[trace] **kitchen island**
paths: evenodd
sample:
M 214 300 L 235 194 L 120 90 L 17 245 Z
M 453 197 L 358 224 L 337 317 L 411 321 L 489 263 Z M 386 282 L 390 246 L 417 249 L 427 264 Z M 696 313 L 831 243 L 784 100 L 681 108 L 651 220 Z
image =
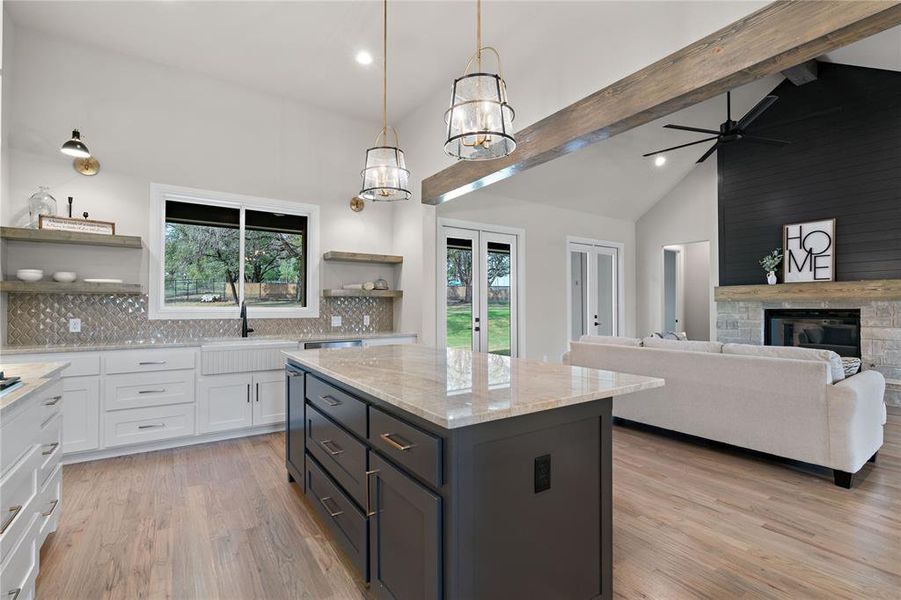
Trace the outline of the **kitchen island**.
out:
M 466 598 L 612 598 L 611 398 L 664 385 L 661 379 L 450 349 L 406 345 L 286 352 L 288 388 L 286 459 L 289 480 L 299 483 L 310 506 L 376 596 L 395 599 Z

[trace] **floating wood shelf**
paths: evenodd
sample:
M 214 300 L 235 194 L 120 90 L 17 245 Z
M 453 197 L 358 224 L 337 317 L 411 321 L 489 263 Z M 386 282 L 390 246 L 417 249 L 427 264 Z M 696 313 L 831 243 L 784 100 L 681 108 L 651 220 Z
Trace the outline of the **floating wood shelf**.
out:
M 817 282 L 790 283 L 767 285 L 720 286 L 715 288 L 715 301 L 730 301 L 760 302 L 771 301 L 859 299 L 872 300 L 901 300 L 901 279 L 885 280 Z
M 322 291 L 322 297 L 370 297 L 399 298 L 404 294 L 401 290 L 372 290 L 350 289 L 326 289 Z
M 142 288 L 141 284 L 117 283 L 90 283 L 79 281 L 68 283 L 63 283 L 51 281 L 23 282 L 25 281 L 9 280 L 11 281 L 0 281 L 0 292 L 17 293 L 71 294 L 142 294 Z
M 21 242 L 70 244 L 137 249 L 141 249 L 143 246 L 141 237 L 135 236 L 107 235 L 87 233 L 10 227 L 0 227 L 0 239 Z
M 324 253 L 323 259 L 327 261 L 346 262 L 380 264 L 399 264 L 403 263 L 403 256 L 395 255 L 374 254 L 336 251 L 329 251 Z

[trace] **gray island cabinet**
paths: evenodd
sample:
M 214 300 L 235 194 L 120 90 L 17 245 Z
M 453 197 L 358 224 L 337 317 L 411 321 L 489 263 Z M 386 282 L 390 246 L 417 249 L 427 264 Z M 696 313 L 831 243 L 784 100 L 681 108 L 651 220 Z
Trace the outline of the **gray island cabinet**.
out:
M 583 599 L 612 598 L 611 397 L 664 385 L 660 379 L 471 352 L 412 345 L 286 352 L 288 393 L 286 451 L 288 477 L 302 487 L 306 500 L 375 597 L 401 600 L 458 599 Z

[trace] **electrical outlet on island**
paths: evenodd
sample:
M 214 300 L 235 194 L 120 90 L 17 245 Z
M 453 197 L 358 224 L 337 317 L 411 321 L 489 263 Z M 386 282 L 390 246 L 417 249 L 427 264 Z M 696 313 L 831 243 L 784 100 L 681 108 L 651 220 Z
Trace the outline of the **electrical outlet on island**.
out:
M 342 317 L 340 316 L 332 316 L 331 319 L 331 326 L 334 327 L 340 327 L 342 324 Z
M 69 333 L 81 333 L 81 320 L 78 318 L 69 318 Z

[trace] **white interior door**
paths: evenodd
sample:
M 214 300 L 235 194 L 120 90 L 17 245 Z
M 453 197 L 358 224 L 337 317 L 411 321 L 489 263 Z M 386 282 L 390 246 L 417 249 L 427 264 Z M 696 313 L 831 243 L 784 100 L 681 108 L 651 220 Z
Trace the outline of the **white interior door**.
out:
M 622 295 L 621 248 L 614 246 L 603 245 L 599 243 L 568 242 L 568 304 L 569 320 L 568 335 L 570 340 L 576 341 L 583 335 L 620 335 L 622 307 Z
M 512 234 L 442 225 L 440 230 L 438 327 L 439 343 L 452 348 L 466 348 L 474 351 L 516 356 L 518 347 L 517 325 L 518 321 L 518 237 Z

